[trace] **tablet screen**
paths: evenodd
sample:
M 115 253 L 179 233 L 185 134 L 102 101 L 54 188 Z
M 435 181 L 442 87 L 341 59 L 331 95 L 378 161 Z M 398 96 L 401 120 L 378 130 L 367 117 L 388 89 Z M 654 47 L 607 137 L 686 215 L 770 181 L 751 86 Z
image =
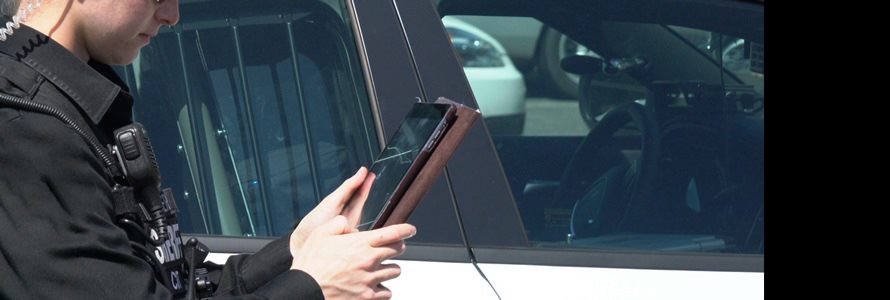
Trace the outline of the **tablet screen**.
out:
M 367 230 L 372 228 L 374 224 L 387 210 L 391 211 L 394 199 L 398 200 L 404 192 L 429 154 L 425 147 L 440 126 L 444 126 L 444 119 L 450 106 L 445 104 L 425 103 L 416 103 L 401 124 L 384 149 L 371 166 L 368 179 L 373 181 L 366 201 L 363 208 L 361 219 L 357 227 L 360 230 Z

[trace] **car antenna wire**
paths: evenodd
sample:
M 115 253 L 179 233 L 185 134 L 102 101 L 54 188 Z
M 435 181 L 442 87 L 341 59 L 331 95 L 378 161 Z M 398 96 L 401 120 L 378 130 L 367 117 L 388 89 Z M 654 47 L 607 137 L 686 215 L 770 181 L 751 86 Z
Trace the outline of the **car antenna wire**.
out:
M 463 225 L 463 222 L 458 202 L 453 198 L 454 191 L 451 187 L 450 173 L 447 167 L 443 170 L 445 177 L 446 181 L 452 196 L 451 199 L 454 206 L 456 215 L 458 220 L 458 224 L 463 241 L 466 246 L 471 263 L 480 275 L 486 282 L 497 297 L 500 300 L 502 299 L 496 289 L 478 265 L 477 259 L 476 259 L 469 242 L 466 231 Z

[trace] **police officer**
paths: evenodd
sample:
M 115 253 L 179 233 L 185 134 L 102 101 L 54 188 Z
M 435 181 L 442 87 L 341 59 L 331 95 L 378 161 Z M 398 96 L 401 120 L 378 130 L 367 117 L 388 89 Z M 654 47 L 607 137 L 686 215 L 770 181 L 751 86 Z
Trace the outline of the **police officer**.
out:
M 111 144 L 113 130 L 131 123 L 132 98 L 126 86 L 108 65 L 129 64 L 163 25 L 174 25 L 179 19 L 178 0 L 0 0 L 0 137 L 0 299 L 170 299 L 174 294 L 155 277 L 151 263 L 136 255 L 125 230 L 114 222 L 113 173 L 94 146 Z M 404 240 L 414 235 L 416 229 L 406 223 L 366 232 L 354 232 L 361 208 L 350 206 L 348 201 L 356 192 L 360 197 L 367 197 L 367 190 L 359 189 L 368 172 L 362 167 L 303 219 L 293 233 L 270 244 L 255 254 L 234 256 L 211 277 L 215 280 L 214 298 L 275 299 L 389 299 L 392 293 L 379 283 L 400 276 L 398 265 L 380 263 L 405 252 Z

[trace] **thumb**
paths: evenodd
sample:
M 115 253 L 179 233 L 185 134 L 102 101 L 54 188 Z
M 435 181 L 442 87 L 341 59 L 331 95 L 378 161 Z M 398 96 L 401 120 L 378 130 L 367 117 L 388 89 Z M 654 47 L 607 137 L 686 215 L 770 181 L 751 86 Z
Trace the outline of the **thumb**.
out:
M 340 214 L 351 198 L 353 194 L 362 184 L 367 174 L 367 168 L 361 166 L 358 171 L 351 177 L 346 180 L 336 189 L 324 198 L 310 213 L 317 211 L 324 211 L 331 214 Z
M 314 230 L 313 235 L 319 234 L 322 235 L 338 235 L 348 233 L 349 229 L 348 225 L 347 218 L 341 215 L 337 215 L 332 218 Z

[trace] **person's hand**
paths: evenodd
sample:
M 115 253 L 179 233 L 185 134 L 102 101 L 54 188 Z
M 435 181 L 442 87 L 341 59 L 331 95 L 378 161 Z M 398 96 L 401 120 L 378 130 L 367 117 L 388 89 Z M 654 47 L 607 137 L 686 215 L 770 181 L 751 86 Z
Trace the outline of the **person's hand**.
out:
M 300 252 L 295 255 L 291 268 L 304 271 L 317 281 L 326 299 L 390 299 L 393 293 L 380 283 L 400 276 L 401 270 L 397 264 L 381 264 L 385 260 L 401 255 L 406 250 L 404 240 L 413 236 L 416 232 L 416 228 L 409 224 L 399 224 L 360 233 L 350 225 L 346 217 L 337 215 L 329 221 L 315 229 L 305 241 Z
M 352 227 L 355 227 L 361 214 L 361 206 L 368 194 L 370 187 L 370 183 L 363 186 L 362 184 L 369 173 L 365 167 L 361 167 L 354 175 L 346 180 L 334 191 L 326 197 L 312 210 L 302 219 L 297 227 L 292 233 L 290 239 L 290 252 L 295 257 L 302 247 L 305 241 L 312 232 L 319 226 L 329 221 L 336 216 L 344 212 L 344 208 L 348 205 L 345 213 Z M 357 194 L 355 191 L 362 187 Z

